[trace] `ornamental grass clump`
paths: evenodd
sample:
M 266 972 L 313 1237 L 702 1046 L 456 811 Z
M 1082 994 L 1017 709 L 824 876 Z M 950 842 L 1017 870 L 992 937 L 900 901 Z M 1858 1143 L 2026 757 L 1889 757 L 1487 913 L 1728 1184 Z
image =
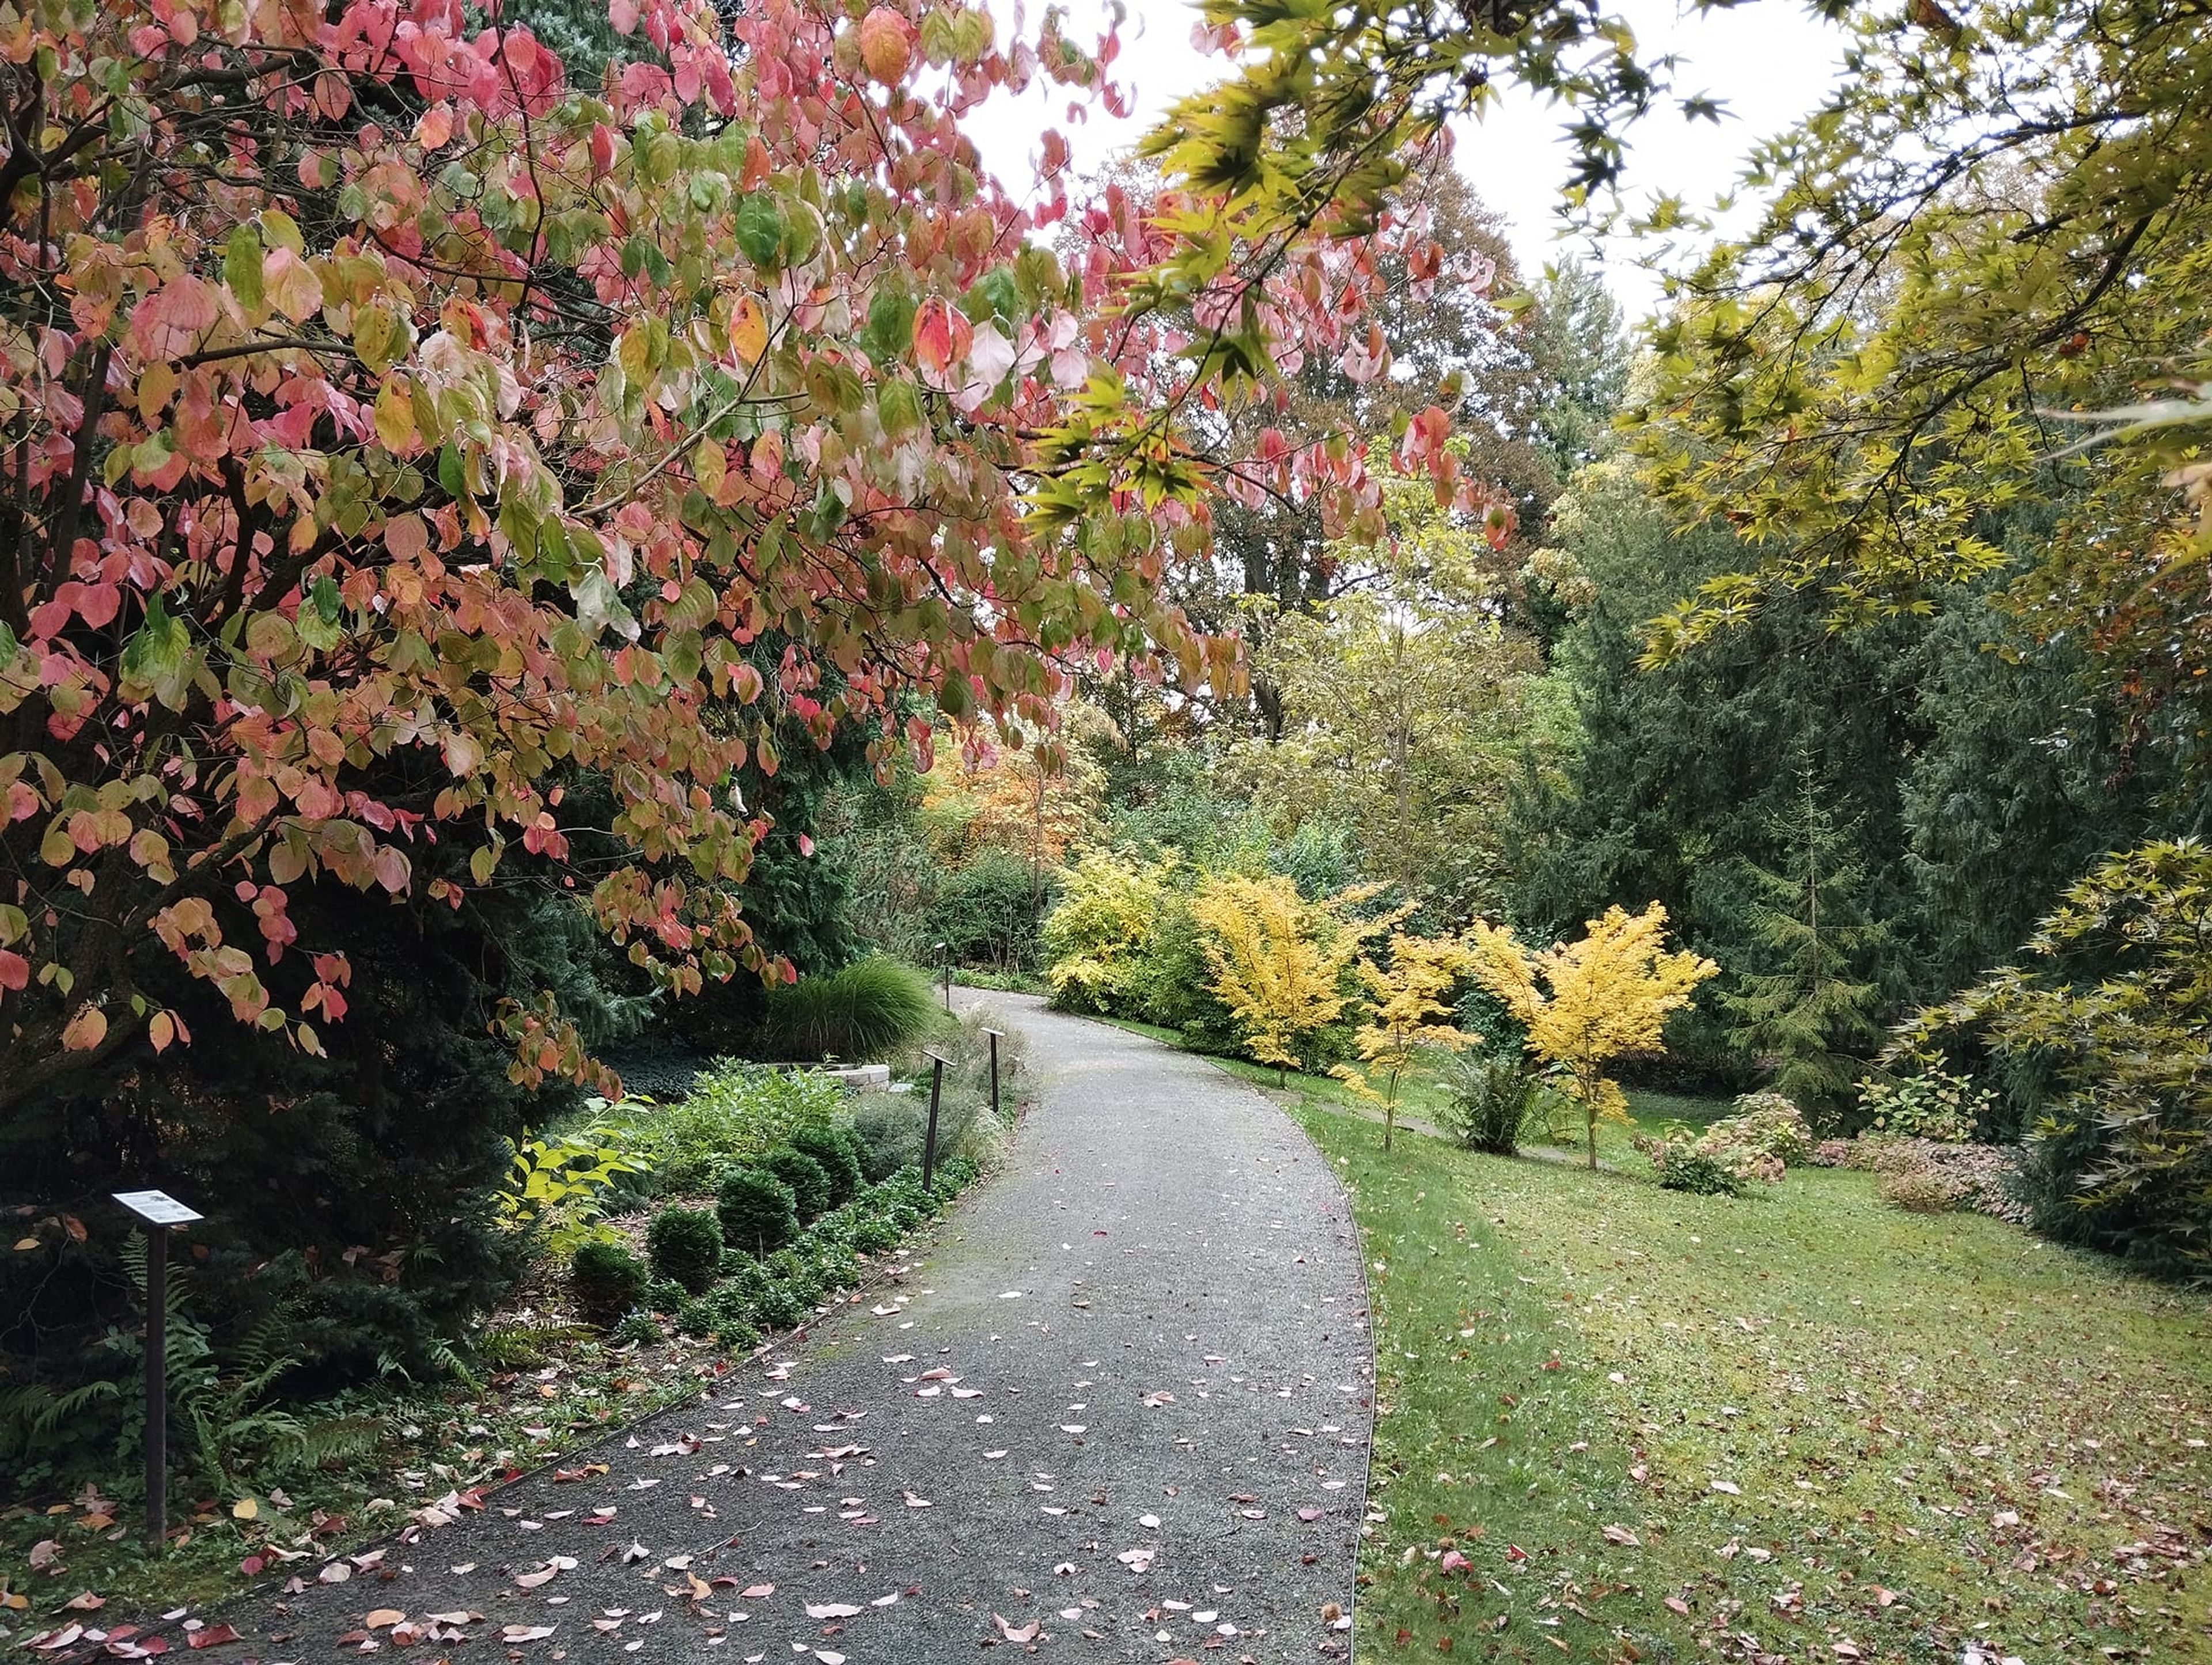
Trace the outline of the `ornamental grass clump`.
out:
M 841 969 L 769 988 L 757 1044 L 764 1056 L 799 1060 L 839 1060 L 855 1061 L 884 1060 L 922 1036 L 936 1019 L 938 1006 L 927 975 L 884 957 L 874 955 Z

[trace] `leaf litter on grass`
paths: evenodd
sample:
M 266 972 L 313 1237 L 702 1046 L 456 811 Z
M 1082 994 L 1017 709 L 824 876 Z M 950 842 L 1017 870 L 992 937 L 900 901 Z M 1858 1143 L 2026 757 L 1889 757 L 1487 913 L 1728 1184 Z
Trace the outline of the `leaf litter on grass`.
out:
M 2212 1413 L 2211 1305 L 1978 1217 L 1906 1215 L 1882 1206 L 1865 1176 L 1812 1170 L 1759 1200 L 1693 1199 L 1632 1176 L 1469 1155 L 1421 1138 L 1382 1158 L 1371 1129 L 1307 1103 L 1301 1116 L 1352 1190 L 1368 1249 L 1377 1326 L 1377 1438 L 1360 1623 L 1386 1650 L 1456 1645 L 1494 1656 L 1623 1658 L 1623 1650 L 1717 1646 L 1723 1657 L 1898 1658 L 2090 1655 L 2211 1662 L 2212 1478 L 2203 1430 Z

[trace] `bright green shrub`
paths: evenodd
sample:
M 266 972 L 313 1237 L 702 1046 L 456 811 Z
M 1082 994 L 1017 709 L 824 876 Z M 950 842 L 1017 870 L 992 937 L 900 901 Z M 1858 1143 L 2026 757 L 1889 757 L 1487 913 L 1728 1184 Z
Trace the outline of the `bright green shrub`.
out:
M 812 1272 L 824 1290 L 831 1291 L 850 1287 L 858 1281 L 860 1267 L 858 1260 L 850 1246 L 843 1242 L 835 1240 L 811 1244 L 807 1258 Z
M 672 1321 L 677 1329 L 686 1335 L 702 1336 L 711 1334 L 715 1320 L 714 1310 L 703 1298 L 696 1297 L 685 1300 L 672 1316 Z
M 717 1212 L 726 1243 L 755 1256 L 764 1256 L 790 1239 L 799 1230 L 796 1200 L 791 1188 L 772 1173 L 753 1167 L 732 1169 L 722 1181 L 717 1194 Z
M 2005 970 L 1922 1020 L 1924 1041 L 1946 1028 L 1971 1028 L 2023 1076 L 2040 1081 L 2020 1185 L 2036 1229 L 2055 1237 L 2119 1253 L 2148 1270 L 2201 1279 L 2212 1273 L 2212 848 L 2189 839 L 2146 846 L 2106 858 L 2071 889 L 2030 941 L 2025 965 Z
M 757 1047 L 763 1056 L 803 1060 L 832 1058 L 853 1062 L 883 1059 L 924 1034 L 935 1019 L 939 1007 L 926 975 L 882 956 L 873 956 L 835 972 L 770 988 Z
M 1698 1149 L 1694 1142 L 1685 1142 L 1669 1146 L 1662 1145 L 1662 1154 L 1654 1154 L 1652 1158 L 1660 1170 L 1660 1182 L 1663 1188 L 1700 1195 L 1740 1195 L 1744 1182 L 1731 1165 L 1716 1155 Z
M 830 1206 L 833 1188 L 830 1176 L 819 1162 L 799 1151 L 787 1145 L 768 1152 L 757 1160 L 757 1166 L 783 1182 L 793 1191 L 797 1216 L 802 1223 L 811 1222 Z
M 793 1130 L 788 1142 L 792 1149 L 813 1159 L 826 1173 L 830 1182 L 830 1206 L 837 1207 L 849 1201 L 865 1182 L 865 1176 L 851 1140 L 831 1122 L 823 1121 L 805 1124 Z
M 653 1312 L 641 1307 L 632 1309 L 612 1330 L 610 1339 L 618 1345 L 653 1345 L 665 1339 L 666 1329 L 661 1319 Z
M 696 1079 L 684 1099 L 664 1107 L 629 1102 L 618 1107 L 627 1153 L 653 1172 L 661 1194 L 694 1196 L 710 1189 L 716 1176 L 732 1163 L 744 1163 L 787 1141 L 798 1128 L 830 1119 L 842 1102 L 839 1084 L 817 1073 L 776 1071 L 725 1060 Z
M 1970 1078 L 1932 1070 L 1884 1080 L 1871 1077 L 1861 1084 L 1857 1100 L 1868 1135 L 1926 1139 L 1948 1143 L 1966 1143 L 1974 1138 L 1978 1122 L 1996 1117 L 1996 1095 L 1974 1085 Z
M 646 1266 L 625 1247 L 617 1243 L 591 1238 L 575 1247 L 571 1261 L 571 1285 L 580 1310 L 594 1322 L 611 1327 L 639 1303 L 645 1294 L 648 1280 Z
M 671 1206 L 654 1217 L 647 1231 L 647 1257 L 655 1276 L 677 1283 L 693 1294 L 709 1288 L 718 1276 L 723 1248 L 722 1231 L 714 1213 L 706 1210 Z
M 751 1291 L 726 1285 L 706 1297 L 703 1303 L 708 1322 L 708 1331 L 720 1345 L 733 1351 L 746 1351 L 757 1345 L 761 1338 L 755 1322 L 755 1298 Z

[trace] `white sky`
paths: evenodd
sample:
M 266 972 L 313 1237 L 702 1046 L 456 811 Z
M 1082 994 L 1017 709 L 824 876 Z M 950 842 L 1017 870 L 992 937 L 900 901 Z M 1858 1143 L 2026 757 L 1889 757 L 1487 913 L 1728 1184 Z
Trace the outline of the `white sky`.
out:
M 1672 50 L 1683 60 L 1674 79 L 1679 93 L 1710 92 L 1728 108 L 1722 125 L 1683 123 L 1669 111 L 1648 118 L 1633 135 L 1627 190 L 1632 202 L 1659 190 L 1677 192 L 1693 208 L 1707 205 L 1732 189 L 1750 146 L 1788 127 L 1813 107 L 1839 72 L 1844 35 L 1782 0 L 1684 16 L 1674 0 L 1620 0 L 1613 9 L 1629 19 L 1647 50 Z M 1048 100 L 1036 89 L 1020 100 L 1000 98 L 970 116 L 969 125 L 994 169 L 1016 190 L 1032 175 L 1028 158 L 1045 125 L 1058 125 L 1072 143 L 1078 168 L 1090 166 L 1140 136 L 1174 99 L 1219 76 L 1221 60 L 1202 58 L 1189 44 L 1190 12 L 1182 0 L 1130 0 L 1122 57 L 1114 68 L 1135 94 L 1136 112 L 1127 122 L 1110 122 L 1099 114 L 1084 128 L 1066 125 L 1065 95 Z M 1558 240 L 1554 206 L 1568 167 L 1560 112 L 1516 90 L 1457 135 L 1458 167 L 1489 205 L 1506 216 L 1516 254 L 1529 276 L 1564 253 L 1593 256 L 1585 240 Z M 1636 266 L 1634 246 L 1624 242 L 1596 252 L 1608 282 L 1633 318 L 1652 308 L 1660 295 L 1657 276 Z M 1075 39 L 1093 39 L 1104 10 L 1098 0 L 1068 0 Z M 1012 0 L 997 0 L 1003 25 Z

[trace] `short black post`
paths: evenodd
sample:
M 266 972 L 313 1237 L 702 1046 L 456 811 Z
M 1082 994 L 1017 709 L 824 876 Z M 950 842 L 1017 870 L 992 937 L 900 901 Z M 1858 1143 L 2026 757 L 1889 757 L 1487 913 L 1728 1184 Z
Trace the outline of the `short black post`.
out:
M 999 1043 L 1003 1033 L 994 1029 L 986 1029 L 984 1032 L 988 1040 L 990 1103 L 994 1117 L 999 1117 L 1001 1113 L 1000 1074 Z
M 158 1553 L 166 1539 L 166 1306 L 167 1227 L 151 1223 L 147 1227 L 147 1323 L 145 1346 L 145 1447 L 148 1541 Z
M 937 1147 L 939 1117 L 945 1059 L 935 1053 L 925 1053 L 933 1064 L 928 1115 L 926 1133 L 922 1176 L 925 1191 L 933 1190 Z
M 159 1190 L 114 1194 L 114 1199 L 136 1216 L 145 1230 L 147 1248 L 145 1365 L 145 1431 L 147 1537 L 153 1552 L 159 1553 L 166 1543 L 166 1292 L 168 1227 L 198 1223 L 203 1217 Z
M 944 1008 L 949 1013 L 951 1010 L 951 996 L 952 976 L 951 955 L 948 943 L 939 942 L 935 946 L 940 958 Z

